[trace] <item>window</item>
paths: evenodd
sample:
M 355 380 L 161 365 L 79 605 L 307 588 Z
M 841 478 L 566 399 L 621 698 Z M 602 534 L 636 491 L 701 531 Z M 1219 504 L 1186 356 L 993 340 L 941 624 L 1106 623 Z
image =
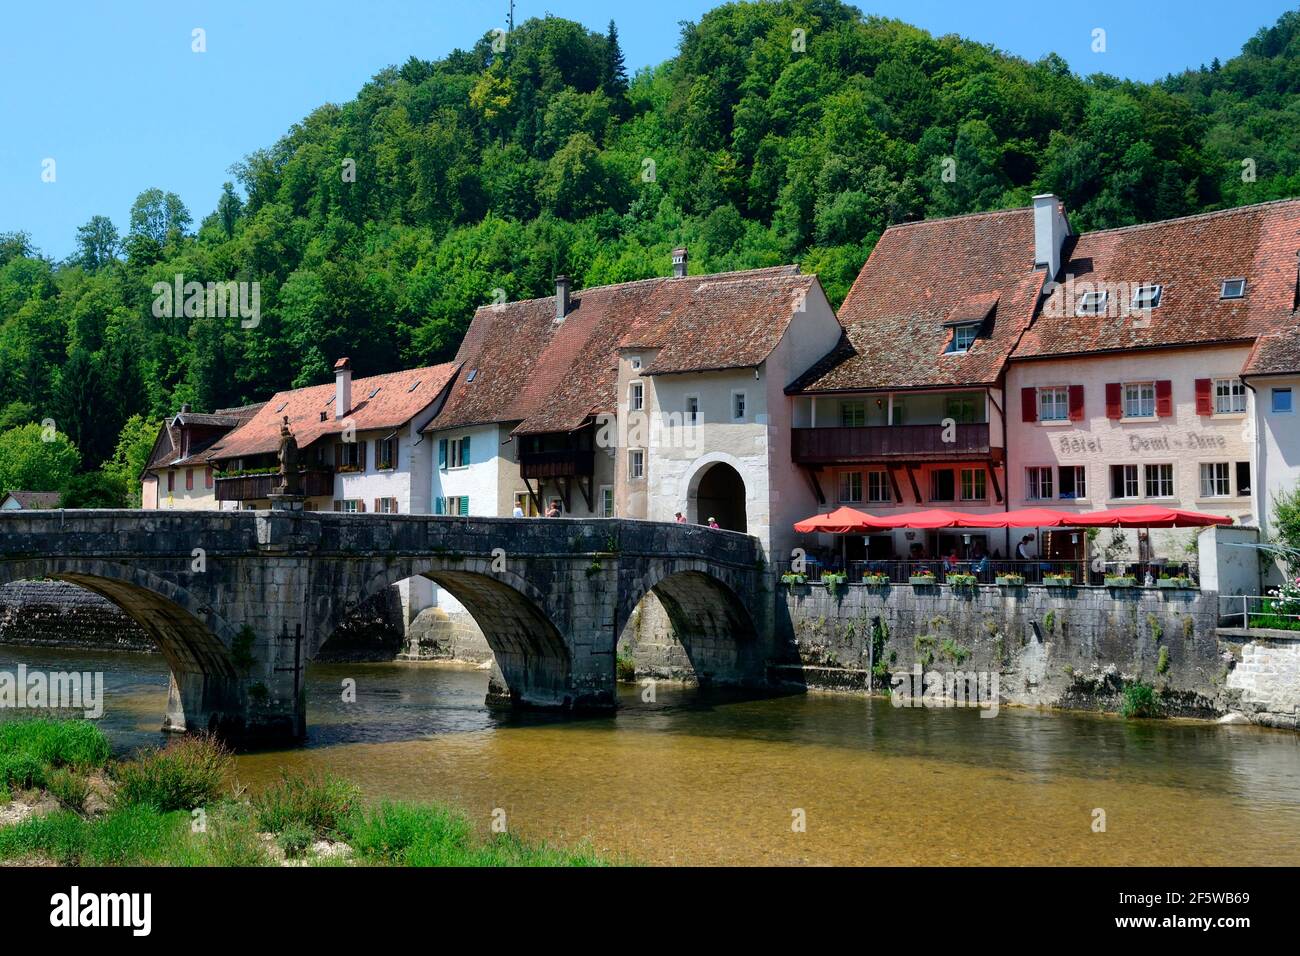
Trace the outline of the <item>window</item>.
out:
M 1069 417 L 1068 398 L 1068 389 L 1064 387 L 1038 388 L 1038 416 L 1040 421 L 1068 421 Z
M 446 468 L 459 468 L 466 467 L 471 463 L 470 456 L 470 436 L 464 438 L 448 440 Z
M 371 390 L 368 396 L 368 399 L 373 399 L 377 395 L 380 390 L 382 386 L 378 386 Z
M 359 513 L 364 512 L 364 504 L 358 499 L 347 499 L 345 500 L 336 500 L 334 503 L 334 511 L 344 513 Z
M 746 392 L 732 392 L 732 420 L 738 422 L 744 421 L 746 416 Z
M 629 364 L 632 370 L 640 370 L 642 367 L 642 360 L 641 356 L 629 356 Z
M 536 517 L 539 513 L 533 498 L 529 493 L 516 493 L 514 497 L 515 505 L 526 517 Z
M 612 486 L 608 485 L 603 485 L 600 489 L 600 517 L 609 518 L 614 516 L 614 490 Z
M 961 501 L 975 501 L 982 500 L 987 497 L 986 490 L 987 474 L 983 468 L 961 469 Z
M 204 484 L 206 489 L 212 489 L 214 484 L 214 475 L 213 468 L 210 466 L 205 467 Z
M 976 409 L 976 398 L 963 396 L 961 397 L 948 397 L 945 402 L 945 412 L 947 417 L 958 423 L 974 423 L 980 419 Z
M 693 426 L 700 423 L 700 401 L 699 396 L 686 396 L 685 403 L 685 409 L 684 424 Z
M 629 450 L 628 457 L 628 466 L 629 478 L 635 480 L 644 478 L 644 450 Z
M 1147 498 L 1169 498 L 1174 496 L 1173 464 L 1165 464 L 1144 465 L 1145 492 Z
M 473 383 L 476 378 L 478 370 L 474 369 L 469 371 L 466 380 L 467 383 Z
M 632 382 L 629 387 L 629 409 L 632 411 L 642 411 L 644 403 L 644 384 L 641 382 Z
M 174 491 L 175 483 L 175 472 L 169 470 L 167 474 L 167 491 L 170 493 Z
M 886 471 L 880 470 L 867 472 L 867 500 L 871 502 L 888 502 L 892 500 L 888 475 Z
M 948 349 L 949 353 L 966 353 L 973 344 L 977 336 L 979 325 L 975 324 L 954 326 L 952 339 Z
M 360 471 L 365 469 L 362 460 L 362 444 L 355 441 L 338 443 L 335 447 L 335 458 L 336 470 L 343 471 Z
M 954 470 L 950 469 L 938 469 L 931 472 L 930 497 L 931 501 L 953 501 L 955 496 Z
M 890 425 L 901 425 L 905 423 L 906 415 L 905 416 L 906 404 L 903 398 L 898 397 L 894 397 L 892 402 L 891 417 Z
M 1244 383 L 1237 379 L 1216 379 L 1214 383 L 1214 414 L 1237 414 L 1246 412 L 1246 389 Z
M 386 438 L 376 440 L 376 469 L 390 470 L 395 468 L 397 463 L 397 435 Z
M 852 472 L 841 472 L 839 476 L 839 502 L 860 503 L 863 499 L 863 477 L 862 472 L 854 471 Z
M 841 416 L 841 427 L 864 427 L 866 423 L 866 406 L 864 401 L 847 401 L 840 404 Z
M 1086 466 L 1063 466 L 1058 469 L 1059 481 L 1059 497 L 1066 500 L 1071 499 L 1087 499 Z
M 398 514 L 398 500 L 394 497 L 375 498 L 375 512 L 382 514 Z
M 1276 387 L 1271 389 L 1271 409 L 1273 413 L 1287 414 L 1292 412 L 1292 389 L 1289 387 Z
M 1051 467 L 1030 467 L 1026 469 L 1027 482 L 1026 487 L 1026 498 L 1032 500 L 1044 500 L 1053 498 L 1053 476 Z
M 1246 279 L 1241 278 L 1223 280 L 1221 288 L 1221 299 L 1238 299 L 1244 297 L 1246 283 Z
M 1111 499 L 1136 498 L 1140 497 L 1138 466 L 1134 465 L 1111 465 L 1110 469 Z
M 1104 313 L 1108 296 L 1107 291 L 1086 291 L 1080 296 L 1077 309 L 1077 314 L 1082 316 L 1089 315 L 1099 315 Z
M 185 472 L 185 486 L 187 491 L 193 490 L 194 484 L 194 468 L 187 468 Z
M 408 388 L 408 393 L 414 392 L 418 389 L 421 384 L 421 380 L 415 380 Z
M 1250 462 L 1246 461 L 1240 461 L 1235 463 L 1236 479 L 1236 492 L 1238 497 L 1248 497 L 1251 493 L 1251 471 Z
M 1218 462 L 1214 463 L 1201 463 L 1200 468 L 1201 498 L 1224 497 L 1231 495 L 1229 480 L 1229 464 L 1225 462 Z
M 1155 308 L 1160 304 L 1162 289 L 1161 285 L 1140 285 L 1134 288 L 1131 303 L 1131 309 L 1143 311 Z
M 1124 384 L 1124 394 L 1123 417 L 1128 418 L 1154 418 L 1156 414 L 1155 383 Z
M 434 502 L 434 513 L 438 515 L 469 516 L 469 496 L 451 496 L 449 497 L 435 497 Z

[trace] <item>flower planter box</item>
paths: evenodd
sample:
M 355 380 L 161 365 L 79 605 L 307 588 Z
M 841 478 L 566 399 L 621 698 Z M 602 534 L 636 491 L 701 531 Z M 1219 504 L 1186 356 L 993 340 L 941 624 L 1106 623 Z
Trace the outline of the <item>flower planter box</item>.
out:
M 1001 587 L 1019 587 L 1025 585 L 1025 580 L 1023 576 L 1019 575 L 997 575 L 994 582 Z
M 1074 587 L 1075 583 L 1073 578 L 1069 576 L 1063 576 L 1045 575 L 1043 580 L 1045 586 L 1052 587 Z
M 798 574 L 783 574 L 781 577 L 781 584 L 788 586 L 794 586 L 803 585 L 807 583 L 806 575 Z
M 909 577 L 909 584 L 916 586 L 932 586 L 937 584 L 937 578 L 933 575 L 914 575 Z
M 1136 577 L 1104 577 L 1104 585 L 1109 588 L 1131 588 L 1136 586 Z
M 946 582 L 950 587 L 959 588 L 976 588 L 978 584 L 977 576 L 965 574 L 950 574 L 946 576 Z
M 862 579 L 862 584 L 872 587 L 882 587 L 886 586 L 890 583 L 890 579 L 888 575 L 864 575 Z
M 1186 589 L 1190 589 L 1194 586 L 1190 578 L 1182 577 L 1176 577 L 1172 578 L 1158 578 L 1155 585 L 1159 588 L 1166 588 L 1175 589 L 1179 588 Z
M 840 589 L 847 584 L 847 575 L 843 574 L 824 574 L 820 581 L 821 585 L 825 587 L 828 591 L 835 591 Z

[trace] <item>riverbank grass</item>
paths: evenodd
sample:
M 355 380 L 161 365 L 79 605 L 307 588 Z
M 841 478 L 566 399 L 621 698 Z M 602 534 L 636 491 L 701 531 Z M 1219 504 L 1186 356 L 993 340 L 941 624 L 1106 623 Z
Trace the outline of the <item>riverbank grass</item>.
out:
M 468 816 L 454 808 L 432 803 L 385 802 L 366 808 L 358 788 L 346 780 L 326 775 L 305 776 L 284 773 L 277 782 L 250 796 L 231 784 L 234 755 L 217 741 L 204 736 L 179 738 L 162 748 L 145 749 L 126 762 L 109 763 L 107 739 L 93 723 L 73 720 L 0 723 L 0 782 L 8 795 L 24 790 L 35 808 L 20 821 L 0 828 L 0 860 L 78 866 L 259 866 L 292 863 L 303 865 L 470 866 L 589 866 L 607 862 L 592 851 L 526 843 L 504 833 L 480 838 Z M 110 791 L 93 813 L 85 809 L 91 788 L 85 774 L 97 770 Z M 59 809 L 50 809 L 48 796 L 58 801 Z

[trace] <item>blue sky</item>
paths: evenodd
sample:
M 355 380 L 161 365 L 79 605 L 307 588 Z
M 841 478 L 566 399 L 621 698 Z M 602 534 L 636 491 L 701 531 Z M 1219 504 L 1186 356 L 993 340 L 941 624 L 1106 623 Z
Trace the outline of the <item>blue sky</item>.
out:
M 197 222 L 213 209 L 230 165 L 254 149 L 272 144 L 288 127 L 322 103 L 348 100 L 377 70 L 413 55 L 432 60 L 504 23 L 507 0 L 490 3 L 417 0 L 135 0 L 27 3 L 8 0 L 0 29 L 0 232 L 25 229 L 44 253 L 61 258 L 73 250 L 76 228 L 97 213 L 107 215 L 124 231 L 130 203 L 141 190 L 154 185 L 180 194 Z M 886 0 L 856 4 L 867 13 L 897 17 L 937 34 L 956 33 L 1031 59 L 1055 50 L 1079 73 L 1103 72 L 1144 80 L 1236 54 L 1245 40 L 1295 4 L 1296 0 L 1135 0 L 1064 3 L 1045 0 Z M 717 0 L 644 0 L 617 6 L 592 0 L 518 0 L 515 21 L 550 12 L 602 30 L 614 10 L 629 70 L 660 62 L 674 53 L 682 20 L 697 20 Z M 207 53 L 191 52 L 191 30 L 206 30 Z M 1106 29 L 1107 52 L 1092 53 L 1092 30 Z M 44 160 L 54 159 L 55 182 L 42 181 Z

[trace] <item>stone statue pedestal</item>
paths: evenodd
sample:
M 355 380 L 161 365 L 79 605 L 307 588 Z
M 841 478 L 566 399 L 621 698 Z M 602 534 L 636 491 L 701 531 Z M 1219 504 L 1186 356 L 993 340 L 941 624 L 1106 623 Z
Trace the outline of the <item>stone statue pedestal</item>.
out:
M 303 512 L 306 496 L 289 493 L 278 493 L 273 491 L 268 496 L 270 503 L 271 511 L 282 511 Z

